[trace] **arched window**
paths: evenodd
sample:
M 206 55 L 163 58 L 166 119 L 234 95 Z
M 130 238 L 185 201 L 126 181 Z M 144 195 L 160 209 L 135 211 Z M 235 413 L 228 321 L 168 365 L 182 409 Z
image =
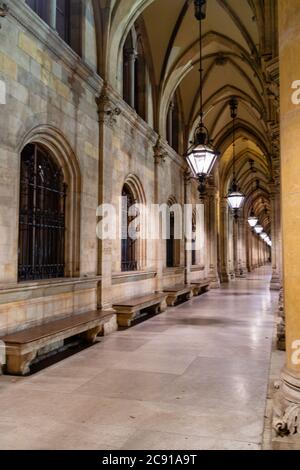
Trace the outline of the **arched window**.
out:
M 21 153 L 20 201 L 19 218 L 19 242 L 18 277 L 19 281 L 34 280 L 63 277 L 65 264 L 64 258 L 65 246 L 65 205 L 67 188 L 62 171 L 52 156 L 44 147 L 34 144 L 28 144 Z
M 82 22 L 82 0 L 26 0 L 26 2 L 31 9 L 36 13 L 57 32 L 59 36 L 79 54 L 81 54 L 81 28 L 80 26 Z
M 197 255 L 196 248 L 196 215 L 197 214 L 193 213 L 192 224 L 192 245 L 191 262 L 192 266 L 195 266 L 197 263 L 197 258 L 196 253 Z
M 167 118 L 167 140 L 170 146 L 178 153 L 179 151 L 179 134 L 180 128 L 179 113 L 178 100 L 176 96 L 174 96 L 170 103 Z
M 129 33 L 126 39 L 123 49 L 123 99 L 145 120 L 147 120 L 147 105 L 146 101 L 147 75 L 147 67 L 141 36 L 137 37 L 135 27 Z
M 175 198 L 171 196 L 168 201 L 167 205 L 168 204 L 170 212 L 170 222 L 169 231 L 166 242 L 166 266 L 169 268 L 175 267 L 180 265 L 180 249 L 181 251 L 180 235 L 178 232 L 180 225 L 181 215 L 181 209 Z
M 174 241 L 175 233 L 175 221 L 174 212 L 170 212 L 170 228 L 169 237 L 167 238 L 166 245 L 167 263 L 167 267 L 170 268 L 175 266 L 175 239 Z
M 135 109 L 138 114 L 146 121 L 146 66 L 144 52 L 141 40 L 140 38 L 137 43 L 137 54 L 135 64 Z
M 121 258 L 121 270 L 124 272 L 137 270 L 137 251 L 136 240 L 129 236 L 128 230 L 130 223 L 134 220 L 134 216 L 129 215 L 129 211 L 130 207 L 134 205 L 135 201 L 132 193 L 128 185 L 124 184 L 122 192 L 123 201 L 122 210 L 122 235 Z

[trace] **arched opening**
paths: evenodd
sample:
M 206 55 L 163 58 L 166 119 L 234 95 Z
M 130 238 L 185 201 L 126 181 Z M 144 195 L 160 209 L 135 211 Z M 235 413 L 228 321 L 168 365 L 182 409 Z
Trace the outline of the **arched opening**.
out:
M 62 169 L 48 150 L 39 144 L 32 143 L 25 146 L 21 154 L 20 196 L 19 217 L 18 281 L 37 280 L 63 277 L 65 272 L 65 206 L 67 194 L 67 184 L 65 183 Z
M 56 0 L 56 2 L 41 0 L 26 0 L 27 5 L 39 16 L 56 31 L 63 41 L 64 41 L 76 52 L 81 55 L 82 51 L 81 42 L 82 5 L 82 0 Z
M 197 260 L 196 241 L 196 232 L 197 228 L 196 223 L 196 213 L 197 212 L 193 211 L 192 222 L 192 243 L 191 262 L 192 266 L 194 266 L 197 264 Z
M 178 230 L 180 222 L 181 212 L 180 207 L 177 203 L 176 199 L 172 195 L 169 199 L 167 204 L 169 208 L 169 227 L 167 228 L 166 249 L 166 268 L 172 268 L 176 267 L 180 265 L 180 241 Z
M 135 204 L 135 200 L 132 192 L 128 184 L 125 183 L 122 190 L 122 230 L 121 253 L 121 271 L 124 272 L 132 271 L 136 271 L 138 267 L 137 264 L 137 246 L 136 239 L 131 236 L 130 229 L 130 225 L 133 221 L 136 215 L 131 215 L 130 208 Z
M 65 226 L 64 249 L 64 276 L 69 278 L 80 276 L 80 244 L 81 210 L 81 173 L 78 161 L 70 145 L 56 128 L 48 125 L 43 125 L 32 129 L 23 139 L 19 147 L 21 156 L 29 145 L 35 146 L 50 157 L 63 176 L 63 182 L 66 186 L 67 192 L 65 199 Z
M 169 105 L 168 113 L 167 118 L 167 140 L 170 146 L 178 153 L 180 144 L 180 121 L 179 108 L 177 94 L 175 94 Z

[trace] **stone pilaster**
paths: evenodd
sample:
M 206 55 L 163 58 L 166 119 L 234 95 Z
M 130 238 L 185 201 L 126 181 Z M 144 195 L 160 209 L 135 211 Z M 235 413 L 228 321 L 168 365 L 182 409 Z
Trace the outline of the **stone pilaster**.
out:
M 271 228 L 272 250 L 272 277 L 270 287 L 271 290 L 279 290 L 281 286 L 281 231 L 280 196 L 280 179 L 278 176 L 275 183 L 271 185 L 271 189 L 270 193 L 271 197 Z
M 159 135 L 157 142 L 153 148 L 154 164 L 154 204 L 160 204 L 160 175 L 164 170 L 164 163 L 167 155 L 161 143 L 161 138 Z M 165 242 L 160 235 L 155 244 L 156 269 L 157 273 L 156 278 L 156 291 L 159 292 L 163 290 L 163 273 L 165 262 L 163 255 L 165 252 L 164 246 Z M 156 230 L 160 231 L 159 230 L 159 219 L 155 222 L 157 223 Z
M 238 257 L 237 264 L 238 271 L 235 275 L 240 278 L 245 278 L 247 269 L 246 262 L 246 251 L 245 228 L 245 220 L 243 217 L 239 217 L 237 221 L 237 253 Z
M 185 263 L 185 283 L 189 284 L 191 280 L 191 276 L 192 256 L 192 251 L 189 249 L 187 249 L 187 243 L 191 244 L 191 240 L 188 240 L 186 234 L 185 235 L 185 245 L 184 249 L 185 253 L 184 259 Z M 184 205 L 191 204 L 191 175 L 189 170 L 188 169 L 184 176 Z M 191 222 L 192 224 L 192 220 L 186 222 Z M 192 230 L 190 235 L 192 236 Z
M 129 49 L 125 51 L 125 68 L 128 75 L 127 80 L 128 88 L 127 93 L 128 91 L 128 104 L 133 108 L 135 108 L 135 64 L 137 57 L 137 52 L 133 49 Z
M 169 107 L 167 120 L 168 132 L 168 142 L 171 147 L 173 146 L 173 119 L 174 103 L 175 102 L 171 101 Z
M 222 283 L 228 283 L 230 279 L 229 273 L 228 258 L 228 228 L 229 230 L 228 223 L 228 204 L 227 199 L 222 199 L 220 202 L 220 219 L 221 223 L 220 225 L 221 229 L 220 238 L 220 244 L 221 266 L 221 270 L 220 275 Z
M 99 205 L 104 204 L 108 204 L 112 202 L 112 193 L 113 189 L 111 184 L 107 184 L 108 181 L 112 181 L 112 171 L 113 159 L 106 157 L 110 155 L 113 144 L 113 136 L 117 122 L 117 117 L 121 112 L 116 103 L 112 100 L 108 89 L 104 87 L 101 94 L 97 99 L 99 120 L 100 152 L 99 161 Z M 98 306 L 102 308 L 111 308 L 112 268 L 112 241 L 100 238 L 98 242 L 98 274 L 101 275 L 101 281 L 98 287 Z
M 208 276 L 211 284 L 211 288 L 220 288 L 220 281 L 218 273 L 218 256 L 217 223 L 217 206 L 216 189 L 214 184 L 209 183 L 207 187 L 207 194 L 205 197 L 205 213 L 206 225 L 207 229 L 206 231 L 207 235 L 209 262 L 209 269 Z

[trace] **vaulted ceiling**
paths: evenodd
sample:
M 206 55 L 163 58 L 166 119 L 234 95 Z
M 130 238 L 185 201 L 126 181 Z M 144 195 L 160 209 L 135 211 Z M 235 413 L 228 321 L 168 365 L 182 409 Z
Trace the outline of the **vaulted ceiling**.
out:
M 247 156 L 239 162 L 246 166 L 249 159 L 253 157 L 262 181 L 263 192 L 267 192 L 267 185 L 271 174 L 272 138 L 269 131 L 269 124 L 274 117 L 270 111 L 270 89 L 264 66 L 267 60 L 275 58 L 277 54 L 276 7 L 274 0 L 207 0 L 207 9 L 206 18 L 203 22 L 204 118 L 214 144 L 222 153 L 220 172 L 224 177 L 229 174 L 232 156 L 232 128 L 229 107 L 229 100 L 234 94 L 239 101 L 236 135 L 238 140 L 238 154 Z M 175 93 L 179 96 L 186 144 L 191 137 L 198 121 L 200 103 L 199 94 L 199 25 L 194 15 L 194 0 L 117 0 L 110 2 L 112 7 L 111 25 L 111 35 L 112 47 L 110 51 L 119 55 L 129 29 L 138 20 L 143 27 L 153 82 L 156 91 L 157 129 L 164 136 L 166 119 L 169 103 Z M 118 77 L 120 71 L 115 71 L 111 63 L 112 78 Z M 249 190 L 249 182 L 244 178 L 245 188 Z M 241 174 L 247 174 L 246 170 L 240 167 Z M 229 183 L 225 180 L 224 187 Z

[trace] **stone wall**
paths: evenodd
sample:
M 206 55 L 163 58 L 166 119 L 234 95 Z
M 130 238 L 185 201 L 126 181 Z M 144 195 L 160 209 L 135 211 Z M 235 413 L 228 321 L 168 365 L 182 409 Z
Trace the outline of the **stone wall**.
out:
M 99 103 L 97 99 L 102 93 L 103 81 L 97 74 L 95 28 L 90 1 L 86 5 L 86 15 L 84 19 L 81 45 L 82 59 L 23 2 L 8 1 L 9 12 L 0 29 L 0 78 L 7 86 L 6 104 L 2 106 L 0 117 L 0 231 L 0 334 L 32 326 L 59 316 L 65 316 L 101 306 L 110 306 L 116 301 L 138 295 L 142 295 L 185 280 L 184 241 L 178 242 L 177 267 L 166 269 L 166 245 L 164 241 L 158 246 L 156 241 L 138 242 L 138 273 L 121 273 L 121 245 L 119 239 L 107 244 L 98 242 L 96 235 L 96 208 L 100 202 L 114 203 L 117 208 L 124 183 L 129 179 L 146 204 L 167 203 L 170 199 L 183 205 L 185 161 L 163 141 L 161 147 L 163 157 L 158 165 L 155 154 L 155 146 L 159 139 L 157 134 L 128 106 L 114 90 L 109 91 L 110 97 L 122 113 L 115 119 L 99 119 Z M 18 283 L 18 245 L 20 154 L 24 146 L 30 142 L 43 143 L 65 169 L 70 193 L 67 208 L 67 279 Z M 192 279 L 199 279 L 204 273 L 204 266 L 192 272 Z M 194 187 L 189 202 L 197 202 L 197 192 Z

